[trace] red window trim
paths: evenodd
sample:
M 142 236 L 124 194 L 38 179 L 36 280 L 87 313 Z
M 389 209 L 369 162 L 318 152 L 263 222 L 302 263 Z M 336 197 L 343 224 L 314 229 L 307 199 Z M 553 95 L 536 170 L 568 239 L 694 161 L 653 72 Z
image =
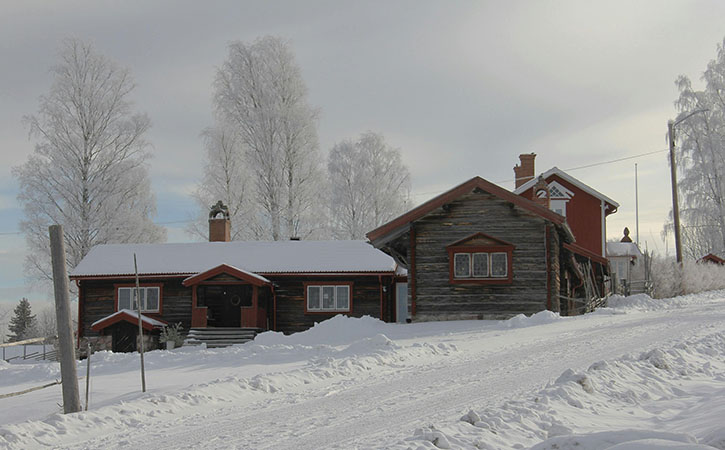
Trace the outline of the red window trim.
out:
M 161 316 L 163 313 L 163 283 L 139 283 L 139 287 L 159 287 L 159 308 L 158 312 L 146 312 L 142 311 L 141 313 L 145 315 L 154 316 Z M 122 284 L 114 284 L 114 310 L 115 312 L 119 311 L 118 306 L 118 288 L 136 287 L 135 283 L 124 283 Z
M 318 282 L 303 282 L 304 296 L 303 294 L 304 302 L 304 314 L 318 314 L 333 315 L 343 313 L 351 313 L 353 309 L 353 282 L 337 281 L 322 281 Z M 346 310 L 308 310 L 308 287 L 311 286 L 349 286 L 349 308 Z
M 449 284 L 511 284 L 513 279 L 512 255 L 513 251 L 513 245 L 468 246 L 462 245 L 457 246 L 451 246 L 447 248 L 449 256 Z M 507 257 L 507 277 L 502 277 L 476 278 L 471 277 L 465 278 L 456 278 L 454 275 L 454 253 L 465 253 L 469 254 L 478 253 L 506 253 Z

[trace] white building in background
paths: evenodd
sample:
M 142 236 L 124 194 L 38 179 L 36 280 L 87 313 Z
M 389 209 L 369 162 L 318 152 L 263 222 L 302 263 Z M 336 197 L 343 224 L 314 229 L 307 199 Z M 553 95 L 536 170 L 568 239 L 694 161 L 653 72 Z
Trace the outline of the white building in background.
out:
M 609 261 L 612 275 L 614 282 L 613 288 L 615 293 L 626 294 L 632 294 L 646 292 L 648 281 L 646 266 L 646 257 L 640 250 L 636 243 L 633 242 L 629 236 L 629 228 L 624 228 L 624 236 L 620 242 L 607 242 L 606 247 L 607 257 Z

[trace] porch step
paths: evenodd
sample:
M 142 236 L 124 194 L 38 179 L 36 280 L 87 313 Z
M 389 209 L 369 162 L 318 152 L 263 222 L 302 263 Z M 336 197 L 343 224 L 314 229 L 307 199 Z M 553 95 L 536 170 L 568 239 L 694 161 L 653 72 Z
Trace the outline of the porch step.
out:
M 205 343 L 208 348 L 223 347 L 236 344 L 240 344 L 251 341 L 255 338 L 256 334 L 262 330 L 258 328 L 220 328 L 190 328 L 183 345 L 198 345 Z

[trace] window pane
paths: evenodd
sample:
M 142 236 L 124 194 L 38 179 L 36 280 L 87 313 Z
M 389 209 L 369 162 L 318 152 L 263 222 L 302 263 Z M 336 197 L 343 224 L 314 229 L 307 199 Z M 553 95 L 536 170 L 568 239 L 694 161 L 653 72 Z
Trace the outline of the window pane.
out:
M 131 309 L 131 290 L 128 288 L 118 288 L 118 310 L 125 309 Z
M 494 277 L 506 277 L 507 275 L 508 264 L 507 263 L 507 253 L 492 253 L 491 256 L 491 275 Z
M 322 286 L 322 305 L 323 309 L 335 309 L 335 286 Z
M 151 287 L 146 289 L 146 310 L 153 311 L 159 311 L 159 288 L 155 287 Z
M 320 299 L 320 286 L 308 286 L 308 310 L 319 310 L 321 306 Z
M 488 265 L 489 261 L 488 257 L 488 253 L 474 253 L 473 256 L 473 276 L 480 278 L 489 277 Z
M 458 253 L 454 255 L 454 278 L 461 278 L 470 277 L 470 254 L 466 253 Z
M 349 310 L 349 286 L 336 286 L 336 308 L 339 310 Z
M 140 297 L 140 306 L 142 311 L 145 310 L 144 304 L 145 306 L 146 289 L 144 288 L 138 288 L 138 293 Z M 134 302 L 134 310 L 137 310 L 138 306 Z M 136 290 L 134 287 L 134 292 L 136 292 Z

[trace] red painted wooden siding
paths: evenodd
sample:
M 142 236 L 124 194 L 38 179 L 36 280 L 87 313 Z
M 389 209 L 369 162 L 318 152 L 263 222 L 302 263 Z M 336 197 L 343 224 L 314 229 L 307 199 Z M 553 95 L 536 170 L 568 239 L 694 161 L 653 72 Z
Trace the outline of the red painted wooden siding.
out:
M 551 175 L 546 180 L 547 184 L 556 181 L 575 194 L 567 203 L 566 209 L 567 221 L 575 237 L 577 245 L 581 246 L 598 255 L 602 255 L 602 237 L 607 231 L 602 229 L 601 212 L 601 200 L 584 191 L 556 175 Z M 524 197 L 530 199 L 532 195 L 532 188 L 520 194 Z

